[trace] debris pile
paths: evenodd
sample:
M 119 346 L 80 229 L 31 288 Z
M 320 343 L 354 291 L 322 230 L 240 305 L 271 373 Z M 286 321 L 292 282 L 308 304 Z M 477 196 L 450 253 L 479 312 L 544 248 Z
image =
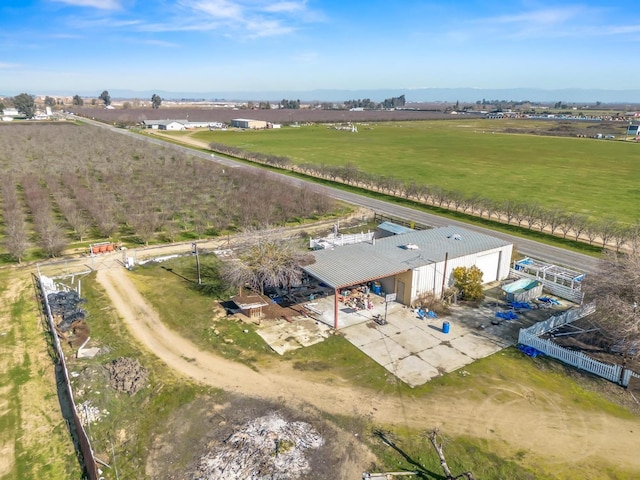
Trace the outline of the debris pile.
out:
M 89 425 L 87 424 L 95 423 L 101 419 L 104 414 L 109 414 L 105 411 L 100 411 L 97 407 L 93 406 L 89 400 L 88 400 L 76 406 L 76 411 L 81 422 L 85 426 Z
M 110 386 L 119 391 L 132 395 L 136 393 L 147 385 L 148 377 L 148 372 L 139 363 L 137 359 L 121 357 L 112 361 L 106 368 L 110 374 Z
M 310 424 L 301 421 L 290 422 L 282 418 L 278 412 L 271 413 L 247 422 L 237 431 L 227 438 L 219 448 L 209 452 L 201 458 L 194 476 L 194 480 L 216 480 L 234 478 L 241 478 L 245 480 L 264 480 L 268 479 L 293 480 L 310 471 L 309 463 L 305 456 L 305 450 L 322 446 L 325 441 Z
M 86 302 L 86 299 L 80 298 L 76 291 L 71 290 L 69 291 L 62 291 L 48 294 L 47 298 L 57 329 L 63 333 L 69 331 L 73 323 L 85 320 L 86 315 L 86 311 L 79 308 L 79 305 Z

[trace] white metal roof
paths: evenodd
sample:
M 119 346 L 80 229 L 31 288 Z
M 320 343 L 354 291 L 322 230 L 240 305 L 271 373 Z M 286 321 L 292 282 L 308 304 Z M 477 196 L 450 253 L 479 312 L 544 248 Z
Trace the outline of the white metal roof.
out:
M 329 250 L 321 250 L 312 252 L 316 259 L 316 263 L 303 267 L 307 273 L 335 289 L 386 277 L 429 264 L 443 262 L 446 256 L 451 259 L 495 249 L 511 244 L 495 237 L 457 227 L 448 226 L 435 229 L 415 231 L 374 240 L 375 242 L 348 245 Z

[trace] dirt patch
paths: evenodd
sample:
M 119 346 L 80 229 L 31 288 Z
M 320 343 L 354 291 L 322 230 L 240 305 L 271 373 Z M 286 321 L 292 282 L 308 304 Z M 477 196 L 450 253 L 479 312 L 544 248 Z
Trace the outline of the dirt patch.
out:
M 375 457 L 353 432 L 344 432 L 312 409 L 301 410 L 288 408 L 281 402 L 273 402 L 231 394 L 224 402 L 210 397 L 200 397 L 172 414 L 161 433 L 154 439 L 146 469 L 147 476 L 159 480 L 242 478 L 316 479 L 320 478 L 345 479 L 359 478 L 363 468 L 373 464 Z M 260 419 L 259 424 L 250 423 Z

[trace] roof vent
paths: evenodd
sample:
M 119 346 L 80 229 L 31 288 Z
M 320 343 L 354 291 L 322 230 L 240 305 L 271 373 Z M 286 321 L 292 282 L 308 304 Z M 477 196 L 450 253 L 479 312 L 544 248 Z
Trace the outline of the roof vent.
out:
M 450 235 L 446 238 L 451 238 L 455 240 L 461 240 L 462 238 L 463 237 L 459 234 L 457 233 L 455 234 Z
M 409 243 L 411 244 L 408 244 L 404 245 L 404 248 L 408 250 L 418 250 L 419 248 L 419 246 L 415 244 Z

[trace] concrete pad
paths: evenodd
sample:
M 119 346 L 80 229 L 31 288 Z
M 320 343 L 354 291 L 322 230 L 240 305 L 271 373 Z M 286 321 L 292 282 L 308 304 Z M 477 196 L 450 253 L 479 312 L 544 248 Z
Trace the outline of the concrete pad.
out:
M 442 342 L 434 336 L 416 327 L 412 327 L 398 332 L 391 336 L 392 340 L 402 345 L 411 353 L 416 353 L 435 346 Z
M 453 347 L 463 352 L 472 359 L 478 359 L 483 358 L 503 349 L 503 347 L 490 338 L 472 333 L 453 339 L 450 343 Z
M 330 329 L 326 326 L 309 319 L 300 319 L 291 323 L 287 322 L 281 322 L 268 326 L 258 328 L 257 332 L 273 350 L 282 355 L 289 351 L 319 343 L 329 336 Z
M 461 325 L 455 325 L 450 321 L 450 329 L 449 333 L 444 333 L 442 330 L 442 322 L 436 325 L 431 323 L 427 323 L 419 324 L 417 328 L 421 330 L 426 334 L 430 335 L 437 339 L 439 342 L 446 341 L 451 341 L 451 340 L 467 333 L 468 333 L 468 329 Z
M 454 348 L 445 344 L 440 344 L 440 345 L 423 351 L 417 354 L 419 357 L 432 366 L 436 368 L 441 372 L 450 372 L 470 363 L 474 360 L 473 359 Z
M 390 364 L 388 369 L 404 382 L 413 387 L 421 385 L 434 378 L 440 375 L 439 371 L 416 355 L 411 355 L 391 364 Z
M 386 337 L 378 340 L 379 341 L 372 342 L 361 347 L 361 350 L 375 361 L 386 368 L 388 364 L 406 357 L 411 353 L 402 346 Z
M 341 330 L 341 333 L 353 344 L 358 347 L 362 347 L 362 346 L 378 340 L 385 336 L 377 327 L 370 324 L 372 322 L 368 322 L 347 327 Z

